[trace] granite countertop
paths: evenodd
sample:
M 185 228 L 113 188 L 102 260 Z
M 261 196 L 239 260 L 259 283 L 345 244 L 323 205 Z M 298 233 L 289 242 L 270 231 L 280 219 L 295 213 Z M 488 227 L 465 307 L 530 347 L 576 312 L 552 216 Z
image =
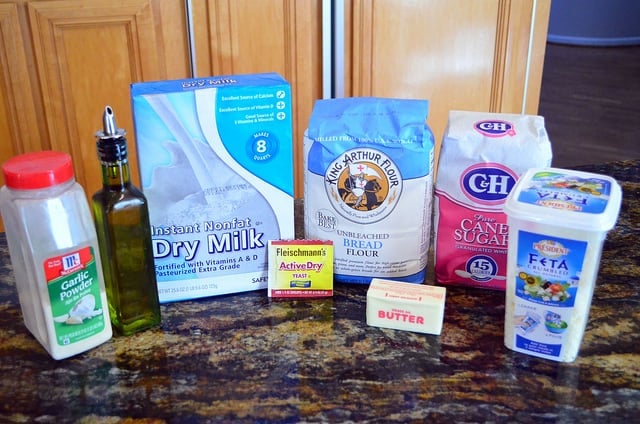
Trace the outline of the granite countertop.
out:
M 587 329 L 577 361 L 566 365 L 513 352 L 503 346 L 504 292 L 448 287 L 443 332 L 438 336 L 369 327 L 365 321 L 366 286 L 336 284 L 334 297 L 321 300 L 269 300 L 266 290 L 162 305 L 163 322 L 161 327 L 127 337 L 117 337 L 90 351 L 62 361 L 53 361 L 23 325 L 4 235 L 0 234 L 0 422 L 76 423 L 154 422 L 181 423 L 210 422 L 430 422 L 628 423 L 640 416 L 640 198 L 640 160 L 583 167 L 579 169 L 611 175 L 621 183 L 625 197 L 618 223 L 606 240 Z M 426 282 L 432 283 L 432 272 Z

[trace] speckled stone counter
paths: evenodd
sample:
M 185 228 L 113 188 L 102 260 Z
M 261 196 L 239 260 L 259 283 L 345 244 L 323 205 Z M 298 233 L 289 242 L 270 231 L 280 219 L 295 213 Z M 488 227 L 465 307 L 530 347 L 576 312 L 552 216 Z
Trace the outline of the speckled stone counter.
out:
M 617 177 L 625 194 L 619 223 L 607 238 L 588 325 L 579 358 L 572 364 L 562 364 L 511 352 L 503 346 L 504 293 L 448 287 L 443 333 L 437 336 L 368 327 L 365 321 L 366 286 L 337 285 L 333 299 L 300 301 L 268 300 L 266 290 L 162 305 L 163 326 L 133 336 L 116 338 L 86 353 L 61 361 L 54 361 L 24 328 L 4 236 L 0 236 L 0 422 L 79 423 L 159 422 L 176 423 L 221 422 L 419 422 L 632 423 L 640 416 L 640 160 L 580 168 Z

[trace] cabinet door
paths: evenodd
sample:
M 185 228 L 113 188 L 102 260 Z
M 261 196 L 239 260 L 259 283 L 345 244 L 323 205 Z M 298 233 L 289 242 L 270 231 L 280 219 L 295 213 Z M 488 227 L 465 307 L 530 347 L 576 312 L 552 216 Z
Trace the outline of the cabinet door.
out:
M 322 97 L 322 39 L 321 35 L 322 13 L 321 0 L 210 0 L 192 0 L 196 73 L 196 77 L 266 72 L 279 72 L 292 86 L 294 122 L 293 126 L 295 169 L 295 197 L 302 197 L 302 148 L 303 136 L 315 99 Z
M 346 36 L 345 49 L 345 94 L 349 96 L 372 96 L 428 99 L 430 103 L 429 123 L 439 143 L 446 126 L 449 109 L 537 114 L 550 4 L 550 0 L 484 0 L 480 1 L 460 0 L 346 0 L 345 5 Z
M 134 183 L 139 184 L 139 177 L 131 111 L 129 87 L 131 82 L 188 77 L 190 73 L 185 12 L 183 0 L 122 0 L 115 2 L 103 0 L 28 1 L 27 6 L 43 106 L 43 112 L 50 148 L 68 152 L 72 155 L 77 178 L 89 196 L 101 187 L 101 173 L 96 154 L 94 133 L 102 127 L 102 115 L 106 104 L 114 108 L 118 126 L 128 130 L 129 155 Z
M 35 87 L 37 83 L 33 69 L 33 58 L 26 53 L 30 50 L 28 31 L 24 31 L 27 20 L 25 10 L 17 3 L 2 3 L 0 7 L 0 46 L 1 50 L 0 59 L 0 164 L 4 162 L 15 155 L 29 151 L 41 150 L 43 146 L 48 146 L 45 134 L 43 121 L 40 116 Z M 5 184 L 3 176 L 0 171 L 0 186 Z M 3 222 L 0 218 L 0 231 L 4 231 Z
M 20 153 L 40 149 L 42 144 L 42 131 L 45 127 L 40 125 L 36 104 L 33 75 L 30 71 L 33 63 L 29 61 L 30 57 L 26 54 L 30 46 L 21 27 L 21 22 L 26 22 L 26 16 L 20 14 L 19 5 L 15 4 L 0 4 L 0 40 L 2 51 L 0 58 L 0 163 L 4 163 L 7 159 Z M 4 185 L 4 178 L 0 172 L 0 185 Z

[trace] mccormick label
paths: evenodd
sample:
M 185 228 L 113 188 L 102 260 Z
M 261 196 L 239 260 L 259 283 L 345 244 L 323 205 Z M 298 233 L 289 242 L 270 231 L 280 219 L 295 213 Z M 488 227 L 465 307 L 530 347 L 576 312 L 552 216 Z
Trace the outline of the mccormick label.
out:
M 61 346 L 66 346 L 90 337 L 103 331 L 106 325 L 103 312 L 105 305 L 101 305 L 100 286 L 94 252 L 92 247 L 88 246 L 79 250 L 45 260 L 43 265 L 54 324 L 55 335 L 57 344 Z
M 284 241 L 269 241 L 269 268 L 268 297 L 293 298 L 326 297 L 333 295 L 333 243 L 329 241 L 298 240 Z

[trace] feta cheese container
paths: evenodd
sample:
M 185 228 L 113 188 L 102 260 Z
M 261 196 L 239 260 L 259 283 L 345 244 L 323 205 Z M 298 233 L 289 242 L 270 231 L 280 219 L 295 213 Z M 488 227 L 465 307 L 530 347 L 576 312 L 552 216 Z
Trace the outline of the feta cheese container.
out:
M 614 227 L 620 210 L 622 193 L 620 187 L 613 178 L 603 175 L 556 168 L 535 168 L 527 171 L 519 180 L 507 198 L 504 208 L 509 228 L 504 344 L 510 350 L 560 362 L 571 362 L 576 359 L 587 323 L 603 245 L 607 232 Z

